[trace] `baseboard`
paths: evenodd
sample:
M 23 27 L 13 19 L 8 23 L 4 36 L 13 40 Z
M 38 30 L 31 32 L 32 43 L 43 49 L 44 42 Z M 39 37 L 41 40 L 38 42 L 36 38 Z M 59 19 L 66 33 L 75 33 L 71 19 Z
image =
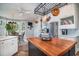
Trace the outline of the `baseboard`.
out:
M 17 51 L 17 52 L 12 55 L 12 56 L 16 56 L 16 54 L 20 51 Z

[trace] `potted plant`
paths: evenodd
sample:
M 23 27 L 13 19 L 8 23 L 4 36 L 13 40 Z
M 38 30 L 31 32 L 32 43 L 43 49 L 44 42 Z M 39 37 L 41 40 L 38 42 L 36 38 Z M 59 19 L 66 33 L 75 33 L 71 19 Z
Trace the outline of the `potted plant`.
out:
M 15 22 L 8 22 L 5 27 L 8 32 L 8 35 L 16 35 L 17 25 L 17 23 Z

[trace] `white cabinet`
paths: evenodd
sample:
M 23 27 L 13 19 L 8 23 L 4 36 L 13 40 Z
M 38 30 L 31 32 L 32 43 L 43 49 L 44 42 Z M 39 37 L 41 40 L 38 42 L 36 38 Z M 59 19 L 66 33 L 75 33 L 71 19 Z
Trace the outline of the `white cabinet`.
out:
M 79 4 L 69 4 L 65 6 L 60 9 L 60 24 L 59 28 L 62 29 L 74 29 L 79 27 L 79 22 L 78 24 L 79 20 Z
M 3 40 L 1 43 L 0 41 L 0 55 L 3 55 L 4 53 L 4 45 L 5 47 L 4 42 Z
M 18 51 L 18 41 L 17 37 L 13 37 L 15 38 L 11 38 L 4 40 L 0 41 L 0 56 L 10 56 L 14 54 Z

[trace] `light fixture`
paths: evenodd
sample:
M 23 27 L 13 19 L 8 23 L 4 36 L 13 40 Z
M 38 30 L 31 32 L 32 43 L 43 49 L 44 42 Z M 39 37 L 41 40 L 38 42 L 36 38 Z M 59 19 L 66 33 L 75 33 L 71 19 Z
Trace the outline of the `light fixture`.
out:
M 58 16 L 60 12 L 59 8 L 57 7 L 55 7 L 51 9 L 51 12 L 53 16 Z
M 49 21 L 51 17 L 46 15 L 42 18 L 43 23 L 44 22 L 48 22 Z

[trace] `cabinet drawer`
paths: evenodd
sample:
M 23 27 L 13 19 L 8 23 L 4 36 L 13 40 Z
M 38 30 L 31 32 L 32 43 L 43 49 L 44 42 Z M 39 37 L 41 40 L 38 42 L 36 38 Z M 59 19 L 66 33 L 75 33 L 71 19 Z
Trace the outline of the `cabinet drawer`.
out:
M 16 39 L 11 39 L 11 53 L 13 53 L 13 54 L 17 52 L 18 50 L 18 40 Z

